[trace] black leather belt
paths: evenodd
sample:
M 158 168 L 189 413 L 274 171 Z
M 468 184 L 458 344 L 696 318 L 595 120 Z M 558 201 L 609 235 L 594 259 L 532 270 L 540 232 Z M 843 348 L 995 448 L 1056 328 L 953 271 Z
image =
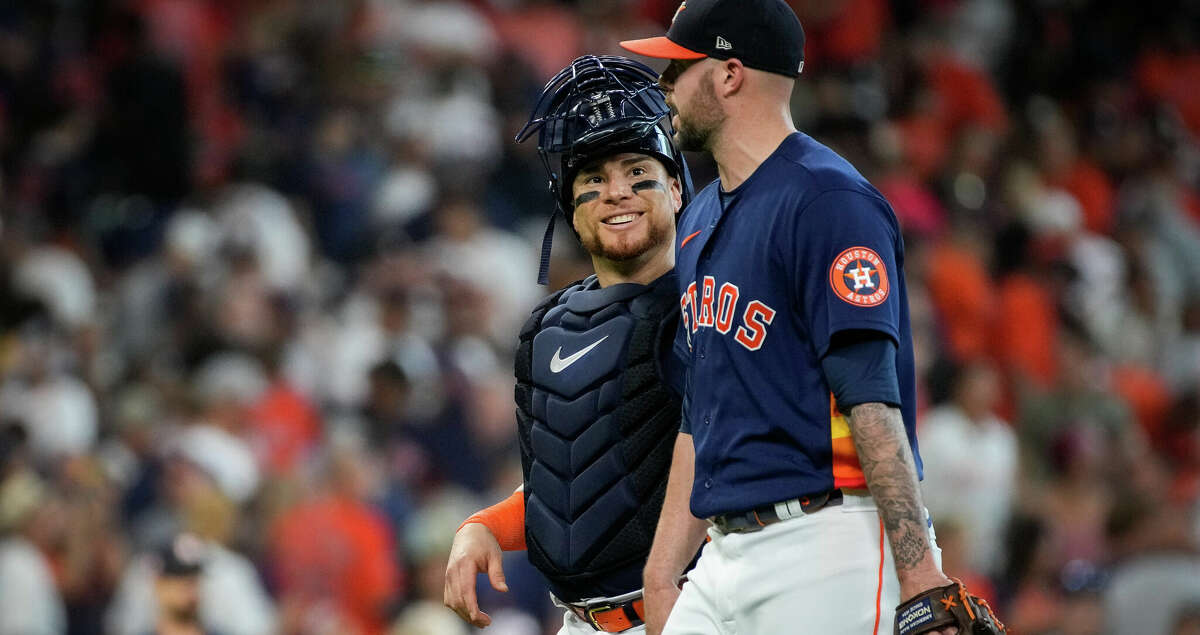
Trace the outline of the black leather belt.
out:
M 734 512 L 715 516 L 709 519 L 717 529 L 723 533 L 749 533 L 759 531 L 769 525 L 792 518 L 813 513 L 825 507 L 842 504 L 843 495 L 841 489 L 835 489 L 817 495 L 807 496 L 763 506 L 748 511 Z

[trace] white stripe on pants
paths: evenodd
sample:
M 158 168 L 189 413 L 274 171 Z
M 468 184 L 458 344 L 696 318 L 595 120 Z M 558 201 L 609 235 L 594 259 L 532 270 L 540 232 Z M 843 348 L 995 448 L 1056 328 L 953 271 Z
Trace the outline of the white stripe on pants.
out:
M 705 547 L 669 618 L 663 635 L 754 635 L 801 633 L 877 635 L 892 633 L 895 608 L 899 602 L 899 585 L 892 556 L 875 503 L 870 497 L 845 495 L 841 505 L 824 508 L 815 513 L 772 524 L 757 532 L 724 534 L 710 527 L 711 540 Z M 941 566 L 941 555 L 930 526 L 935 561 Z

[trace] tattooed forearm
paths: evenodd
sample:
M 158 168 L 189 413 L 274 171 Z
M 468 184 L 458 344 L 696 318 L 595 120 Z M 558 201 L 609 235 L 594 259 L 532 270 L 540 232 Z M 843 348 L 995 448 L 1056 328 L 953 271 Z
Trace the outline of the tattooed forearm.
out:
M 856 406 L 851 410 L 849 421 L 859 460 L 870 491 L 877 505 L 885 526 L 899 575 L 920 565 L 930 553 L 926 518 L 920 496 L 914 461 L 899 410 L 879 403 L 869 403 Z

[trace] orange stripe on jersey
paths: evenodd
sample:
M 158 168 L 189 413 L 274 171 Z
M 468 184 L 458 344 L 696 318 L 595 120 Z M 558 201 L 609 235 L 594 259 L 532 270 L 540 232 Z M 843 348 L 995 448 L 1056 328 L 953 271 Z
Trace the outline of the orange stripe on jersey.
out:
M 834 487 L 845 489 L 867 489 L 866 481 L 857 458 L 852 438 L 834 439 L 832 443 Z
M 837 409 L 835 397 L 830 394 L 830 427 L 832 451 L 832 469 L 835 488 L 866 489 L 866 480 L 862 472 L 847 420 Z

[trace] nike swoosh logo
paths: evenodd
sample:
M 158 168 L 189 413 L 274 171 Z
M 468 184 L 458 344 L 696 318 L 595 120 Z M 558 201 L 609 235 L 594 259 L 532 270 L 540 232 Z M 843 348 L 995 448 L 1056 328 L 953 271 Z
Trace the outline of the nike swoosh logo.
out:
M 680 245 L 681 250 L 691 239 L 695 237 L 702 232 L 702 230 L 698 230 L 684 238 Z
M 550 369 L 552 373 L 560 373 L 584 356 L 603 341 L 607 339 L 608 334 L 597 341 L 564 359 L 560 357 L 561 351 L 561 346 L 555 352 L 550 361 Z

